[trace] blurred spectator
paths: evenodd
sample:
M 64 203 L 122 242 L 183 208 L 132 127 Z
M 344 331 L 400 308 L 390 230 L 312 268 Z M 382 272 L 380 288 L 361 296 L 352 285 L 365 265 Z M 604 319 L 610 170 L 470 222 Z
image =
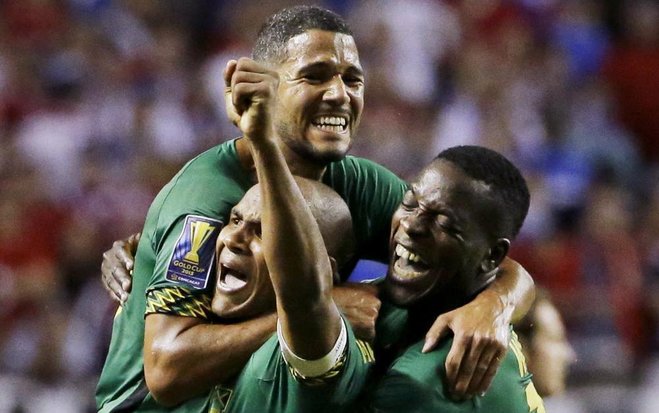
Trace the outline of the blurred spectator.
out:
M 607 57 L 604 73 L 618 102 L 617 109 L 619 117 L 625 126 L 636 136 L 638 146 L 646 160 L 655 163 L 659 162 L 659 94 L 659 80 L 657 76 L 659 72 L 659 3 L 653 0 L 628 0 L 623 2 L 622 25 L 622 34 Z
M 546 291 L 539 288 L 536 295 L 536 300 L 526 316 L 513 327 L 517 333 L 525 355 L 529 370 L 533 375 L 533 382 L 540 396 L 544 398 L 560 395 L 565 391 L 569 366 L 576 361 L 576 355 L 567 338 L 567 332 L 559 312 Z

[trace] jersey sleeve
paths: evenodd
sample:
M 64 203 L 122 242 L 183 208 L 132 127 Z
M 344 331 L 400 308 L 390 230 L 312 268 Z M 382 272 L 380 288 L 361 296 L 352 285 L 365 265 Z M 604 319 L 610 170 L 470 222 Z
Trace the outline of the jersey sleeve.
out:
M 358 396 L 364 388 L 374 362 L 374 354 L 369 344 L 355 338 L 352 328 L 346 322 L 347 342 L 346 351 L 331 373 L 313 378 L 301 378 L 284 360 L 277 335 L 273 335 L 261 348 L 254 353 L 236 381 L 227 411 L 256 411 L 267 413 L 310 411 L 317 413 L 327 412 L 332 413 L 351 412 Z
M 219 219 L 193 214 L 179 217 L 154 238 L 161 240 L 152 245 L 156 252 L 154 270 L 146 291 L 146 304 L 145 315 L 156 313 L 209 319 L 211 315 L 211 302 L 215 271 L 214 263 L 216 239 L 223 224 Z

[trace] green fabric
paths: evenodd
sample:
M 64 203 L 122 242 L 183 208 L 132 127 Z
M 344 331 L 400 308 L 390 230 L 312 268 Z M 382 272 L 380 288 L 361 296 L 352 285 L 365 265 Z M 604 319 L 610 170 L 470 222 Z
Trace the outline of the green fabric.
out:
M 96 400 L 101 412 L 109 412 L 123 404 L 130 409 L 137 409 L 147 393 L 143 370 L 144 317 L 147 304 L 146 292 L 154 289 L 181 288 L 178 283 L 166 279 L 166 271 L 175 245 L 181 233 L 187 215 L 203 216 L 226 221 L 233 205 L 239 201 L 251 185 L 239 163 L 233 141 L 208 150 L 187 163 L 182 169 L 159 193 L 149 209 L 136 256 L 132 290 L 125 305 L 115 317 L 110 347 L 97 389 Z M 213 286 L 213 280 L 209 280 L 207 288 L 200 290 L 186 287 L 191 303 L 204 302 L 208 305 Z M 146 411 L 157 406 L 148 396 L 139 411 Z
M 299 412 L 330 413 L 352 412 L 354 403 L 364 387 L 374 360 L 372 350 L 369 345 L 355 338 L 352 329 L 348 327 L 348 344 L 345 358 L 336 376 L 324 379 L 314 379 L 312 383 L 304 383 L 295 378 L 282 356 L 276 334 L 271 337 L 258 351 L 253 354 L 248 363 L 232 386 L 217 386 L 212 391 L 210 397 L 212 413 L 295 413 Z
M 111 412 L 121 405 L 131 411 L 150 411 L 152 399 L 145 386 L 143 367 L 144 316 L 147 309 L 147 293 L 149 311 L 206 318 L 209 312 L 208 305 L 214 284 L 212 277 L 207 280 L 205 288 L 198 288 L 168 279 L 167 274 L 178 240 L 187 232 L 183 231 L 190 216 L 219 221 L 218 226 L 227 221 L 231 209 L 252 185 L 248 174 L 239 164 L 234 139 L 208 150 L 187 163 L 182 169 L 159 193 L 149 209 L 137 253 L 131 294 L 124 307 L 115 317 L 110 348 L 97 388 L 96 401 L 101 412 Z M 406 188 L 405 183 L 388 170 L 370 161 L 349 155 L 343 160 L 330 165 L 324 176 L 324 182 L 335 189 L 346 201 L 352 214 L 361 257 L 386 261 L 391 216 L 400 202 Z M 214 243 L 216 239 L 207 239 L 207 243 Z M 182 309 L 193 309 L 188 313 Z
M 478 396 L 468 400 L 459 402 L 453 401 L 448 395 L 445 383 L 445 371 L 444 364 L 453 339 L 442 340 L 438 349 L 426 354 L 421 353 L 423 340 L 407 348 L 391 365 L 384 376 L 377 383 L 367 398 L 367 411 L 381 413 L 389 412 L 424 413 L 436 412 L 440 413 L 495 412 L 518 413 L 544 413 L 542 401 L 536 392 L 527 369 L 516 337 L 513 333 L 509 350 L 498 371 L 488 392 L 482 397 Z

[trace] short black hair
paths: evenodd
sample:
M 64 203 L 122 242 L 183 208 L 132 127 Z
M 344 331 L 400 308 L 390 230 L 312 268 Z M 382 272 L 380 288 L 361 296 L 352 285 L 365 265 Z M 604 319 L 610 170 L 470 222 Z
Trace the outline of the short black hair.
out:
M 259 32 L 252 53 L 253 59 L 265 62 L 280 63 L 286 58 L 286 47 L 290 39 L 309 30 L 315 29 L 344 34 L 352 36 L 352 32 L 346 21 L 340 16 L 332 11 L 315 6 L 301 5 L 280 10 L 267 19 Z
M 493 150 L 480 146 L 467 145 L 448 148 L 440 153 L 434 160 L 446 160 L 461 168 L 467 175 L 490 186 L 490 192 L 494 199 L 500 202 L 503 209 L 502 217 L 504 222 L 500 230 L 504 237 L 508 237 L 512 240 L 518 233 L 528 212 L 530 201 L 530 194 L 525 180 L 518 168 L 504 156 Z

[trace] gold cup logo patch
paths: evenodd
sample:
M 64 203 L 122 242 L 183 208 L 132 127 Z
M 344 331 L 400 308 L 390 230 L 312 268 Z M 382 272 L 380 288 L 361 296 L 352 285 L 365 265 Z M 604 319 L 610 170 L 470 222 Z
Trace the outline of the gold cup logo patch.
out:
M 199 264 L 199 257 L 198 252 L 199 250 L 209 238 L 215 227 L 206 222 L 198 221 L 190 224 L 191 246 L 191 250 L 184 255 L 183 260 L 194 264 Z

